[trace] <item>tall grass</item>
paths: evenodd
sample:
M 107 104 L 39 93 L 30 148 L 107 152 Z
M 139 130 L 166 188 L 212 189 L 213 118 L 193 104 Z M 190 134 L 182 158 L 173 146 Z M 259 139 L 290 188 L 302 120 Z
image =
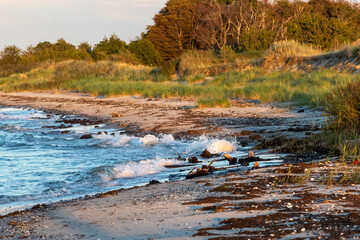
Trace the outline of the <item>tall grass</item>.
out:
M 214 51 L 212 50 L 200 51 L 202 50 L 190 50 L 182 54 L 179 60 L 178 71 L 181 76 L 188 75 L 194 70 L 208 68 L 216 64 L 219 64 L 220 62 L 219 58 L 216 56 Z
M 318 55 L 323 54 L 323 50 L 322 52 L 319 48 L 314 47 L 311 45 L 301 43 L 294 40 L 288 40 L 286 41 L 281 41 L 273 43 L 268 50 L 267 49 L 266 55 L 280 55 L 285 57 L 296 56 L 314 56 Z
M 359 76 L 346 73 L 339 73 L 334 71 L 328 70 L 315 71 L 310 73 L 284 71 L 268 72 L 262 69 L 250 69 L 252 70 L 230 72 L 217 76 L 215 80 L 210 84 L 227 89 L 229 97 L 238 97 L 252 99 L 258 99 L 264 102 L 279 102 L 292 101 L 297 104 L 304 105 L 320 106 L 325 104 L 325 100 L 324 95 L 329 93 L 338 86 L 343 86 L 351 82 L 359 80 Z
M 275 102 L 292 101 L 298 104 L 309 104 L 315 106 L 324 105 L 324 94 L 329 94 L 336 86 L 344 86 L 349 83 L 358 81 L 360 77 L 350 74 L 337 72 L 329 70 L 325 70 L 308 73 L 284 71 L 269 72 L 260 68 L 252 68 L 248 70 L 232 71 L 216 76 L 213 80 L 200 84 L 189 82 L 184 83 L 168 80 L 157 68 L 106 61 L 100 62 L 72 61 L 66 61 L 61 63 L 45 63 L 39 67 L 23 74 L 15 74 L 5 78 L 0 78 L 0 84 L 1 90 L 6 92 L 17 91 L 28 91 L 62 89 L 77 90 L 95 95 L 103 95 L 107 96 L 136 94 L 148 97 L 156 97 L 189 96 L 198 99 L 201 106 L 229 106 L 229 99 L 238 98 L 259 99 L 264 102 Z
M 360 127 L 360 84 L 359 77 L 357 77 L 357 81 L 352 82 L 347 84 L 348 85 L 338 87 L 328 94 L 326 98 L 326 104 L 327 112 L 334 117 L 333 121 L 333 125 L 335 128 L 342 129 L 344 128 L 359 131 Z

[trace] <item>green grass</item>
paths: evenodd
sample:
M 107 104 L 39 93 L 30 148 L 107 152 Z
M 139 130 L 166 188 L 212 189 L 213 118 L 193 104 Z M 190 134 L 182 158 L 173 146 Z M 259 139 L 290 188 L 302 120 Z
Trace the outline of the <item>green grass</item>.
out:
M 329 94 L 333 89 L 339 86 L 343 86 L 351 82 L 360 80 L 359 76 L 347 73 L 340 73 L 330 70 L 324 70 L 307 73 L 284 71 L 278 71 L 268 72 L 262 69 L 252 69 L 245 71 L 234 71 L 219 75 L 211 84 L 226 89 L 229 97 L 238 97 L 252 99 L 258 99 L 264 102 L 280 102 L 291 101 L 297 104 L 304 105 L 320 106 L 325 104 L 325 94 Z
M 357 75 L 346 73 L 340 73 L 329 70 L 314 71 L 309 73 L 284 71 L 276 71 L 270 72 L 260 68 L 252 68 L 248 70 L 232 71 L 218 75 L 213 80 L 202 81 L 205 77 L 201 75 L 188 76 L 186 83 L 171 81 L 157 68 L 106 61 L 98 62 L 73 61 L 67 61 L 60 63 L 45 63 L 41 66 L 23 74 L 15 74 L 5 78 L 0 78 L 0 85 L 3 92 L 48 90 L 61 89 L 77 90 L 95 95 L 113 96 L 118 95 L 142 95 L 146 97 L 180 97 L 189 96 L 199 100 L 199 106 L 230 106 L 230 99 L 237 98 L 258 99 L 264 102 L 277 102 L 292 101 L 296 104 L 319 106 L 324 105 L 325 101 L 324 95 L 329 94 L 336 87 L 360 80 Z

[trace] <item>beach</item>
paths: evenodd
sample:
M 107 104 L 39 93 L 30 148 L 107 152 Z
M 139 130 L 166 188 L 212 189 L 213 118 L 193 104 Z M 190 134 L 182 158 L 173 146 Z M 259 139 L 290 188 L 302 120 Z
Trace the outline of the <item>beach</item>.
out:
M 336 164 L 321 159 L 298 156 L 294 158 L 288 158 L 283 164 L 255 169 L 242 170 L 236 166 L 230 166 L 225 170 L 197 178 L 152 184 L 126 189 L 121 189 L 51 204 L 37 205 L 28 210 L 11 213 L 0 218 L 0 238 L 11 239 L 181 239 L 305 239 L 311 238 L 328 239 L 346 239 L 358 237 L 360 222 L 358 207 L 359 201 L 359 186 L 350 184 L 342 186 L 324 184 L 324 176 L 331 172 L 341 175 Z M 266 139 L 281 135 L 302 137 L 318 132 L 325 120 L 322 112 L 304 107 L 286 107 L 278 105 L 269 105 L 252 102 L 234 101 L 232 108 L 197 108 L 195 102 L 190 99 L 148 99 L 136 97 L 99 98 L 71 92 L 55 92 L 29 93 L 0 93 L 0 105 L 37 108 L 45 110 L 50 113 L 69 114 L 86 117 L 89 122 L 103 122 L 110 126 L 124 129 L 127 134 L 143 136 L 147 134 L 171 134 L 176 138 L 190 138 L 203 135 L 232 139 L 242 144 L 254 144 Z

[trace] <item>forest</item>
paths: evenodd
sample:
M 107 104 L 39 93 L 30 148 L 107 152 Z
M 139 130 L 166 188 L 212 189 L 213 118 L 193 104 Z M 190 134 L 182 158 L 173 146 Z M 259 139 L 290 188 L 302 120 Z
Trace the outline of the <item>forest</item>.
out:
M 154 24 L 150 26 L 135 40 L 128 44 L 120 39 L 114 34 L 109 37 L 104 37 L 103 40 L 93 46 L 84 41 L 77 47 L 63 39 L 59 39 L 54 44 L 47 41 L 41 42 L 24 50 L 12 45 L 6 46 L 0 53 L 0 76 L 5 77 L 15 73 L 25 72 L 34 67 L 39 63 L 50 60 L 58 62 L 69 59 L 75 60 L 98 61 L 106 60 L 122 62 L 135 65 L 164 66 L 163 70 L 168 71 L 168 66 L 178 64 L 177 59 L 185 52 L 191 50 L 210 50 L 222 57 L 224 61 L 238 53 L 250 52 L 255 54 L 266 50 L 276 42 L 287 40 L 293 40 L 297 42 L 310 45 L 314 48 L 326 51 L 337 49 L 360 38 L 360 8 L 358 4 L 343 0 L 320 0 L 298 1 L 280 0 L 272 2 L 264 0 L 169 0 L 161 11 L 153 17 Z

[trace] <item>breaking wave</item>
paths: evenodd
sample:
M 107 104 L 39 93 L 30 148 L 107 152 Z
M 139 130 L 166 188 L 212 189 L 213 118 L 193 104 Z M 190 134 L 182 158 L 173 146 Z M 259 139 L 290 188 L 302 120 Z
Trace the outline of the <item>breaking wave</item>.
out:
M 106 171 L 100 174 L 101 179 L 104 181 L 111 181 L 118 178 L 130 178 L 151 175 L 158 173 L 166 169 L 165 166 L 179 164 L 180 162 L 174 159 L 154 159 L 150 160 L 145 160 L 138 162 L 130 162 L 126 164 L 120 164 L 111 169 L 110 171 Z
M 214 154 L 215 153 L 232 152 L 236 150 L 237 148 L 237 144 L 226 140 L 212 139 L 209 138 L 205 136 L 201 136 L 198 141 L 194 141 L 189 147 L 186 152 L 190 154 L 197 152 L 202 151 L 205 149 L 209 150 L 210 152 Z

